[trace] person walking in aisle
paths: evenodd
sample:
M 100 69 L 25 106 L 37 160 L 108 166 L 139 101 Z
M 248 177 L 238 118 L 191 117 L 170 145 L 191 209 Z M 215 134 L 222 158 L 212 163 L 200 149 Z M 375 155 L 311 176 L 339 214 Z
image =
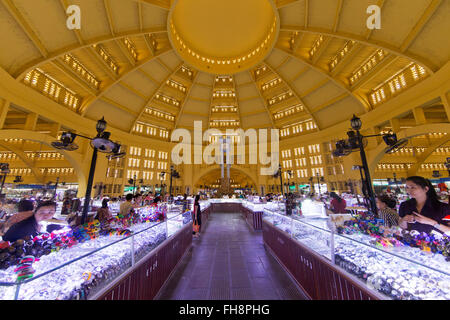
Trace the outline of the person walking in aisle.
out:
M 199 201 L 200 197 L 200 195 L 196 195 L 194 203 L 193 218 L 194 237 L 198 238 L 200 236 L 201 226 L 201 213 Z M 198 229 L 199 230 L 195 231 L 197 227 Z

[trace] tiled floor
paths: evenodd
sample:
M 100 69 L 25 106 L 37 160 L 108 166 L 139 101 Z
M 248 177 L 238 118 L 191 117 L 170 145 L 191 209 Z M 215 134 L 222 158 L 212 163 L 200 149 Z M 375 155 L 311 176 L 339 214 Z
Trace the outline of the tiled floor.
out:
M 200 239 L 193 239 L 193 246 L 179 265 L 159 296 L 159 299 L 186 300 L 301 300 L 305 297 L 298 289 L 277 261 L 264 249 L 262 237 L 262 233 L 251 230 L 240 214 L 222 213 L 211 214 Z

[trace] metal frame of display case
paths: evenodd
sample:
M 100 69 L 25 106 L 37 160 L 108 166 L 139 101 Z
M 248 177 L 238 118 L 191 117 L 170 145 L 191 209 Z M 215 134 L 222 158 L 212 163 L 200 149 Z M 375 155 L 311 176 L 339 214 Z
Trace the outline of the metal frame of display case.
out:
M 450 275 L 446 272 L 435 267 L 412 260 L 408 257 L 395 252 L 390 252 L 349 237 L 345 235 L 335 234 L 332 227 L 327 230 L 296 218 L 290 217 L 265 209 L 265 215 L 263 221 L 263 241 L 267 249 L 280 263 L 307 295 L 310 299 L 319 300 L 372 300 L 389 299 L 391 298 L 369 286 L 357 277 L 334 263 L 335 253 L 335 241 L 343 242 L 350 241 L 368 249 L 374 251 L 394 257 L 419 268 L 424 268 L 432 272 L 438 272 L 447 279 Z M 325 239 L 327 243 L 320 252 L 314 250 L 321 246 L 319 244 L 315 249 L 308 246 L 308 238 L 302 243 L 303 239 L 296 239 L 293 234 L 294 224 L 316 229 L 328 234 L 329 239 Z M 278 220 L 288 232 L 274 224 L 274 214 Z M 327 256 L 329 251 L 329 261 Z
M 163 222 L 155 223 L 132 234 L 107 244 L 100 248 L 96 248 L 69 261 L 65 262 L 54 268 L 45 271 L 30 279 L 24 281 L 19 284 L 14 282 L 0 282 L 0 287 L 16 287 L 15 299 L 20 298 L 20 288 L 36 281 L 40 278 L 47 276 L 61 269 L 117 244 L 124 241 L 130 241 L 130 256 L 129 267 L 114 278 L 111 282 L 104 284 L 103 288 L 93 288 L 92 295 L 87 296 L 87 299 L 108 299 L 108 297 L 114 299 L 151 299 L 155 296 L 174 269 L 192 243 L 192 223 L 190 213 L 187 221 L 186 214 L 182 212 L 167 219 Z M 144 248 L 135 248 L 135 237 L 146 232 L 153 232 L 154 228 L 165 224 L 165 239 L 149 252 L 140 257 L 136 264 L 136 249 L 146 249 Z M 140 281 L 144 279 L 142 273 L 144 269 L 145 277 L 150 277 L 149 269 L 153 271 L 157 269 L 160 270 L 148 281 Z M 175 232 L 169 234 L 169 227 L 169 223 L 173 223 L 177 224 Z M 170 228 L 171 232 L 175 228 Z

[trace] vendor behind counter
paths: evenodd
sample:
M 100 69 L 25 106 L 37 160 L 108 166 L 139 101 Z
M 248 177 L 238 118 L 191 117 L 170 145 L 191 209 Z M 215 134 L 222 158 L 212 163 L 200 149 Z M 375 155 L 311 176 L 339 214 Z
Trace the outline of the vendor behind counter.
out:
M 429 233 L 434 230 L 441 232 L 447 232 L 449 228 L 444 218 L 450 214 L 450 206 L 446 203 L 440 202 L 434 188 L 429 180 L 419 176 L 413 176 L 406 179 L 406 192 L 410 195 L 411 199 L 401 203 L 399 210 L 400 222 L 400 226 L 405 229 Z
M 33 237 L 37 235 L 41 232 L 41 226 L 40 222 L 50 219 L 53 217 L 56 211 L 56 203 L 52 201 L 44 201 L 39 203 L 31 216 L 11 226 L 8 230 L 3 237 L 4 241 L 14 242 L 19 239 L 22 239 L 28 236 Z

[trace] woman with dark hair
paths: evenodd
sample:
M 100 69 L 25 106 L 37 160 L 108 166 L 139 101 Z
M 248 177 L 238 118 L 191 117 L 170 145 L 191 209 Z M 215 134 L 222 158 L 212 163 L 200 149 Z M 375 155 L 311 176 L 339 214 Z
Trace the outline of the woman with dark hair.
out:
M 332 192 L 331 191 L 330 196 L 332 199 L 330 203 L 330 210 L 334 213 L 345 213 L 347 212 L 346 207 L 346 201 L 340 197 L 334 192 Z
M 102 201 L 102 207 L 97 210 L 97 214 L 96 219 L 100 221 L 101 222 L 106 222 L 113 217 L 109 209 L 108 204 L 109 200 L 108 198 L 104 198 Z
M 34 236 L 40 233 L 41 227 L 40 222 L 46 220 L 50 219 L 54 216 L 56 209 L 56 203 L 52 201 L 44 201 L 39 203 L 34 211 L 33 215 L 26 219 L 20 222 L 13 225 L 6 233 L 3 237 L 3 240 L 13 242 L 19 239 L 22 239 L 27 236 Z
M 413 176 L 406 179 L 406 192 L 410 195 L 411 199 L 404 202 L 400 205 L 399 211 L 400 221 L 399 225 L 405 229 L 429 233 L 433 230 L 441 232 L 447 232 L 449 229 L 447 225 L 443 219 L 450 214 L 450 205 L 439 201 L 438 197 L 434 188 L 429 180 L 419 176 Z
M 376 201 L 376 205 L 379 210 L 378 214 L 380 218 L 384 220 L 384 226 L 389 227 L 389 228 L 393 226 L 398 226 L 399 222 L 399 217 L 395 209 L 396 205 L 396 200 L 392 198 L 386 194 L 382 194 L 377 196 Z
M 193 225 L 198 225 L 198 232 L 193 232 L 195 237 L 199 237 L 200 236 L 201 226 L 201 213 L 199 201 L 200 199 L 200 195 L 197 194 L 195 197 L 194 203 L 193 218 Z
M 33 214 L 34 206 L 34 202 L 31 200 L 27 199 L 23 199 L 19 201 L 18 206 L 17 208 L 18 212 L 10 217 L 4 224 L 2 228 L 2 234 L 5 234 L 11 226 L 20 222 L 32 216 Z

